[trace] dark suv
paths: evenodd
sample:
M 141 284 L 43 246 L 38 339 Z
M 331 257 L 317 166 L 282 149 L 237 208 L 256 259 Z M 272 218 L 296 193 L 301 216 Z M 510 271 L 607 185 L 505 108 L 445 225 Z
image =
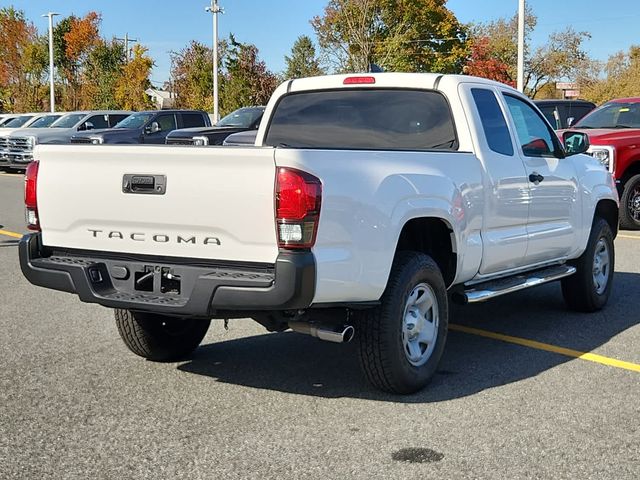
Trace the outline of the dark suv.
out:
M 257 131 L 265 109 L 265 106 L 255 106 L 253 107 L 244 107 L 236 110 L 223 118 L 213 126 L 206 128 L 193 128 L 173 131 L 167 136 L 166 143 L 173 145 L 194 145 L 198 146 L 207 145 L 222 145 L 225 140 L 229 135 L 247 131 Z
M 207 113 L 197 110 L 162 110 L 158 111 L 146 111 L 134 113 L 110 129 L 93 130 L 75 135 L 71 138 L 71 143 L 100 144 L 164 144 L 168 133 L 176 129 L 211 126 L 211 122 Z
M 555 130 L 568 128 L 575 124 L 589 112 L 596 108 L 595 104 L 591 102 L 583 100 L 574 100 L 550 99 L 546 100 L 535 100 L 534 102 Z

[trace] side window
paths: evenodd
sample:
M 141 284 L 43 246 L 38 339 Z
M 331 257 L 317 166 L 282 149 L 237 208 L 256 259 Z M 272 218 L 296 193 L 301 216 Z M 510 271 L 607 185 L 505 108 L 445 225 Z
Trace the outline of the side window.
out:
M 126 118 L 130 115 L 124 114 L 113 114 L 109 115 L 109 121 L 110 127 L 114 126 L 118 123 L 125 118 Z
M 205 121 L 202 115 L 197 113 L 182 113 L 183 127 L 186 128 L 197 127 L 201 127 L 206 126 Z
M 554 157 L 558 140 L 554 140 L 555 134 L 548 127 L 536 111 L 528 103 L 513 96 L 504 94 L 504 96 L 516 129 L 518 138 L 525 156 L 534 157 Z
M 490 149 L 494 152 L 513 157 L 514 151 L 510 135 L 506 121 L 494 93 L 490 90 L 478 88 L 472 88 L 471 92 L 481 120 L 485 136 Z
M 96 129 L 109 128 L 108 120 L 108 115 L 102 114 L 100 115 L 95 115 L 90 117 L 87 121 L 93 124 L 93 128 Z
M 156 122 L 160 125 L 161 131 L 167 132 L 176 129 L 176 125 L 175 116 L 172 114 L 164 114 L 166 115 L 161 115 L 157 117 Z

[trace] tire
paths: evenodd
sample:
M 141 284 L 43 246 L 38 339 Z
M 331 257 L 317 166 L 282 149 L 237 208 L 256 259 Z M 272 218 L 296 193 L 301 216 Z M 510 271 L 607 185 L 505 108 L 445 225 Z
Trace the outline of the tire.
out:
M 573 310 L 583 312 L 594 312 L 603 308 L 607 303 L 613 282 L 615 258 L 613 236 L 610 226 L 604 219 L 596 217 L 593 222 L 586 250 L 577 260 L 571 263 L 577 270 L 575 274 L 565 278 L 561 281 L 563 297 L 568 307 Z
M 359 357 L 365 376 L 371 384 L 381 390 L 396 394 L 409 394 L 422 389 L 428 384 L 435 373 L 445 346 L 448 324 L 448 300 L 444 280 L 436 263 L 426 254 L 402 251 L 396 254 L 386 289 L 378 307 L 356 313 L 356 335 L 359 340 Z M 431 299 L 435 308 L 426 307 Z
M 640 173 L 630 178 L 626 183 L 620 201 L 620 227 L 627 230 L 640 230 Z
M 183 358 L 196 349 L 206 334 L 210 324 L 210 320 L 180 318 L 149 313 L 134 312 L 123 309 L 115 309 L 115 316 L 116 324 L 120 335 L 126 346 L 135 354 L 153 361 L 170 361 Z

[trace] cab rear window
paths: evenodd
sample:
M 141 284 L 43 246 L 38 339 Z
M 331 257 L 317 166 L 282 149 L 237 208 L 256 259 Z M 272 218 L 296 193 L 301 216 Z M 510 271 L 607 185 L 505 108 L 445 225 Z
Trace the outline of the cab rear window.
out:
M 285 147 L 324 149 L 420 150 L 457 150 L 458 144 L 450 107 L 444 96 L 438 92 L 425 90 L 371 89 L 355 89 L 305 92 L 290 94 L 282 98 L 276 107 L 266 134 L 265 145 Z

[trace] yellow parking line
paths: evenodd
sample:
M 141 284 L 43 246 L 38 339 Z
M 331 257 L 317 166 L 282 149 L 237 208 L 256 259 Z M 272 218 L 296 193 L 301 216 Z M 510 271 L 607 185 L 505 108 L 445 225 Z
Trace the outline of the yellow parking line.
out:
M 456 324 L 449 324 L 449 330 L 471 334 L 537 349 L 594 362 L 609 366 L 632 371 L 640 373 L 640 365 L 586 352 L 583 352 L 540 342 L 479 329 Z
M 630 235 L 618 234 L 617 237 L 640 240 L 640 235 L 636 236 L 634 235 Z
M 23 237 L 23 235 L 18 233 L 0 229 L 0 235 L 3 235 L 19 239 Z

